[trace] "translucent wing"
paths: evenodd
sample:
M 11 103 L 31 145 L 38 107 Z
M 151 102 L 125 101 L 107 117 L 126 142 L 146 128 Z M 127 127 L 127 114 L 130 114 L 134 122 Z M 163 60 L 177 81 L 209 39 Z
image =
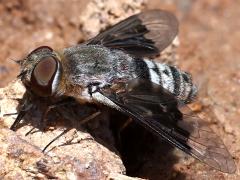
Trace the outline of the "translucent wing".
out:
M 185 106 L 179 107 L 178 102 L 173 95 L 164 90 L 161 86 L 153 84 L 145 80 L 133 80 L 123 85 L 117 90 L 108 88 L 100 90 L 101 93 L 121 108 L 121 110 L 136 119 L 139 123 L 159 136 L 163 138 L 173 145 L 203 162 L 223 172 L 230 173 L 235 172 L 236 168 L 234 161 L 222 141 L 211 129 L 207 127 L 199 117 L 191 115 L 191 111 Z M 183 112 L 179 111 L 180 108 Z
M 124 50 L 131 54 L 139 57 L 148 56 L 154 56 L 158 54 L 169 45 L 170 45 L 173 40 L 176 36 L 178 32 L 178 22 L 175 16 L 168 12 L 160 10 L 150 10 L 132 16 L 120 22 L 106 30 L 87 42 L 87 44 L 98 44 L 103 45 L 110 48 L 115 48 Z

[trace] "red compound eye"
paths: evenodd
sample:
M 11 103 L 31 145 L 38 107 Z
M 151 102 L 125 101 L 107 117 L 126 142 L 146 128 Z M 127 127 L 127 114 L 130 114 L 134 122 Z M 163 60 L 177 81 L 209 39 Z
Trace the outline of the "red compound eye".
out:
M 58 69 L 59 64 L 57 60 L 53 57 L 52 56 L 48 56 L 41 59 L 39 63 L 37 64 L 33 70 L 31 77 L 31 87 L 33 91 L 37 94 L 41 96 L 50 96 L 52 93 L 54 86 L 55 86 L 54 81 L 56 77 L 55 77 L 57 73 L 59 68 Z
M 45 57 L 47 58 L 43 58 L 36 66 L 33 71 L 33 75 L 36 80 L 37 84 L 43 86 L 47 86 L 51 80 L 56 71 L 57 65 L 57 63 L 55 59 L 51 57 Z

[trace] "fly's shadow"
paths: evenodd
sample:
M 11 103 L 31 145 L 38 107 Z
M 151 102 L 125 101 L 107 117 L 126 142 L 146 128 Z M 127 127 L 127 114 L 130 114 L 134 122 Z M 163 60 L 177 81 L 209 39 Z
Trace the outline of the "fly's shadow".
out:
M 173 148 L 144 128 L 133 121 L 129 123 L 129 118 L 121 113 L 112 109 L 105 107 L 101 107 L 101 115 L 97 116 L 91 120 L 85 123 L 82 123 L 83 120 L 95 113 L 99 111 L 99 107 L 93 104 L 80 104 L 73 99 L 68 97 L 56 100 L 57 99 L 42 99 L 29 97 L 29 94 L 25 93 L 22 101 L 21 99 L 18 108 L 19 113 L 34 101 L 34 105 L 32 105 L 30 109 L 26 109 L 23 120 L 18 124 L 16 130 L 24 126 L 29 125 L 33 127 L 32 131 L 28 133 L 28 136 L 39 131 L 45 132 L 51 130 L 51 127 L 67 129 L 75 128 L 79 131 L 87 132 L 91 134 L 94 140 L 120 155 L 123 161 L 127 171 L 127 175 L 142 177 L 147 177 L 151 179 L 155 178 L 157 174 L 160 177 L 167 177 L 171 174 L 177 174 L 178 178 L 184 178 L 184 174 L 177 172 L 173 169 L 173 165 L 178 162 L 178 157 L 173 152 Z M 51 145 L 55 147 L 54 140 Z M 61 145 L 72 145 L 67 143 Z M 163 174 L 158 172 L 164 172 Z
M 46 146 L 43 150 L 46 152 L 50 150 L 48 147 L 49 145 L 53 146 L 55 140 L 68 131 L 72 129 L 76 129 L 78 131 L 88 132 L 88 127 L 87 125 L 89 121 L 100 122 L 106 120 L 103 117 L 105 113 L 101 113 L 98 107 L 94 104 L 79 104 L 75 99 L 68 97 L 63 97 L 55 99 L 53 98 L 41 98 L 34 96 L 26 92 L 21 100 L 19 100 L 18 111 L 18 115 L 15 121 L 11 127 L 12 130 L 17 130 L 22 127 L 28 125 L 32 126 L 32 129 L 26 133 L 26 136 L 31 136 L 31 135 L 40 131 L 43 132 L 52 131 L 55 129 L 64 129 L 61 134 L 48 144 Z M 99 128 L 98 135 L 95 139 L 101 139 L 106 136 L 102 130 L 103 128 Z
M 127 175 L 134 177 L 138 177 L 150 179 L 174 179 L 172 178 L 181 179 L 185 179 L 185 174 L 181 172 L 174 169 L 174 165 L 179 161 L 179 157 L 174 150 L 176 149 L 167 143 L 166 141 L 156 136 L 151 132 L 128 117 L 123 115 L 121 117 L 118 111 L 111 111 L 111 117 L 110 126 L 113 132 L 116 141 L 116 145 L 125 166 Z

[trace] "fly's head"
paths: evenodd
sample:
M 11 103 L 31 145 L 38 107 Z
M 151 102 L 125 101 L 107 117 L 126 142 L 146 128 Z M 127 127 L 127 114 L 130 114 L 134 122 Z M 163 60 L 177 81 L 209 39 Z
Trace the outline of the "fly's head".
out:
M 17 125 L 20 121 L 25 115 L 31 113 L 35 109 L 41 110 L 43 115 L 48 108 L 48 107 L 57 102 L 63 99 L 65 97 L 59 97 L 61 86 L 61 81 L 63 78 L 63 73 L 60 55 L 49 47 L 45 46 L 41 46 L 33 51 L 25 58 L 19 62 L 21 71 L 18 77 L 26 88 L 26 91 L 21 101 L 20 100 L 19 111 L 18 116 L 11 128 L 13 130 L 15 130 Z
M 33 51 L 20 63 L 21 65 L 21 72 L 18 77 L 20 78 L 29 93 L 33 94 L 40 97 L 48 97 L 56 95 L 59 88 L 59 86 L 62 76 L 62 72 L 61 59 L 59 55 L 49 47 L 45 46 L 41 46 Z

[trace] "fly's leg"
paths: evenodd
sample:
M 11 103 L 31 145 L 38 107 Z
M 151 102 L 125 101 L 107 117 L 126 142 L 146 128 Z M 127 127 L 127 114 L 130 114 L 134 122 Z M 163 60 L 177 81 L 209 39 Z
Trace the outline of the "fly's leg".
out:
M 126 122 L 119 128 L 119 134 L 127 127 L 128 127 L 131 122 L 133 121 L 132 118 L 128 118 Z
M 100 112 L 102 111 L 98 111 L 96 112 L 95 112 L 82 120 L 81 119 L 80 125 L 84 124 L 91 120 L 95 118 L 102 113 Z
M 41 131 L 45 131 L 47 118 L 46 118 L 48 114 L 52 109 L 62 106 L 65 106 L 63 105 L 74 103 L 74 100 L 70 99 L 64 99 L 64 100 L 57 102 L 56 103 L 49 106 L 45 109 L 43 114 L 40 120 L 38 126 L 39 124 L 39 128 Z M 24 135 L 26 136 L 33 132 L 33 130 L 36 128 L 34 127 Z
M 14 112 L 12 113 L 7 113 L 3 114 L 3 117 L 10 116 L 18 115 L 18 112 Z M 11 98 L 11 100 L 15 100 L 19 102 L 20 103 L 22 99 L 16 98 Z M 3 99 L 1 98 L 0 98 L 1 101 Z M 0 107 L 0 111 L 1 113 L 1 109 Z
M 95 118 L 102 113 L 100 111 L 96 111 L 98 112 L 95 112 L 92 114 L 88 116 L 82 120 L 81 121 L 79 125 L 85 124 L 85 123 L 89 122 L 89 121 L 94 119 Z M 67 133 L 71 128 L 66 128 L 64 131 L 57 136 L 51 141 L 46 145 L 42 151 L 44 153 L 49 146 L 55 141 L 63 135 Z M 71 143 L 73 139 L 73 137 L 71 140 L 61 145 L 58 145 L 58 147 L 61 146 L 71 144 Z
M 67 133 L 70 129 L 71 128 L 68 128 L 66 129 L 61 133 L 53 139 L 46 145 L 42 151 L 44 153 L 49 146 L 55 141 L 63 135 Z
M 34 126 L 32 129 L 25 134 L 25 136 L 27 136 L 32 133 L 35 128 Z
M 21 108 L 20 112 L 19 112 L 17 117 L 13 124 L 11 125 L 10 129 L 14 131 L 16 131 L 18 125 L 23 118 L 26 114 L 26 113 L 32 109 L 33 105 L 31 104 L 25 104 L 27 103 L 23 104 L 22 108 Z
M 3 114 L 3 117 L 8 116 L 13 116 L 18 114 L 18 112 L 14 112 L 16 113 L 9 113 Z
M 17 118 L 16 119 L 13 124 L 12 124 L 10 128 L 12 131 L 16 131 L 17 127 L 17 126 L 25 115 L 27 111 L 20 111 L 18 114 Z
M 64 99 L 64 100 L 57 102 L 56 103 L 51 105 L 47 107 L 43 114 L 39 123 L 40 130 L 44 131 L 46 127 L 47 118 L 46 118 L 48 114 L 51 110 L 59 107 L 62 106 L 70 104 L 74 104 L 76 102 L 72 99 Z
M 122 149 L 122 134 L 125 129 L 133 122 L 133 119 L 129 117 L 128 118 L 123 124 L 120 125 L 120 126 L 117 132 L 116 133 L 117 142 L 116 140 L 117 143 L 117 147 L 121 149 Z

